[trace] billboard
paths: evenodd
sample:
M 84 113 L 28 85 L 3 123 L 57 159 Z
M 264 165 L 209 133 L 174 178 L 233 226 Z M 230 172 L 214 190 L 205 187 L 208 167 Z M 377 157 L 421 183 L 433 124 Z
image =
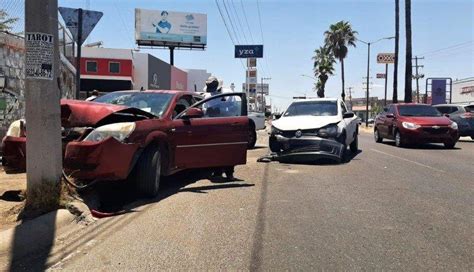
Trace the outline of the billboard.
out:
M 159 89 L 163 90 L 171 88 L 171 66 L 167 63 L 151 55 L 148 55 L 148 89 Z
M 263 45 L 235 45 L 235 50 L 234 54 L 235 58 L 263 58 Z
M 191 47 L 204 48 L 207 43 L 207 15 L 198 13 L 173 12 L 166 10 L 155 10 L 135 9 L 135 38 L 138 45 L 163 46 L 171 46 L 193 48 Z
M 432 96 L 432 105 L 443 104 L 447 103 L 446 102 L 446 81 L 445 79 L 441 80 L 437 80 L 433 79 L 432 82 L 431 88 Z

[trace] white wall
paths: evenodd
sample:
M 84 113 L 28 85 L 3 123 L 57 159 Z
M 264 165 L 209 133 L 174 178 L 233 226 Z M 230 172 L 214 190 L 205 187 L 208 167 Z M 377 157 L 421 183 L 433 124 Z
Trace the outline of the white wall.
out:
M 148 54 L 144 53 L 133 53 L 133 57 L 134 73 L 133 71 L 134 84 L 133 89 L 138 90 L 142 87 L 145 89 L 149 88 L 148 87 Z
M 461 94 L 462 89 L 466 87 L 473 87 L 474 89 L 474 78 L 467 78 L 469 79 L 465 79 L 454 81 L 453 82 L 453 87 L 452 92 L 453 90 L 452 99 L 452 103 L 470 103 L 470 102 L 474 103 L 474 92 L 467 93 Z
M 201 69 L 185 69 L 185 70 L 188 74 L 188 82 L 187 87 L 188 91 L 195 91 L 195 87 L 194 87 L 196 84 L 196 91 L 201 93 L 205 85 L 205 81 L 211 76 L 211 73 L 208 73 L 207 70 Z

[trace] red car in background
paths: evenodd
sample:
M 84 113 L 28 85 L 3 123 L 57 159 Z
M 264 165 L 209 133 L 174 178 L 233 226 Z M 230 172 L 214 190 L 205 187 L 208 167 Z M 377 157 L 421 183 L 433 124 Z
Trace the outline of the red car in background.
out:
M 180 91 L 122 91 L 107 94 L 98 98 L 93 102 L 66 100 L 61 100 L 61 113 L 63 148 L 64 156 L 63 163 L 65 172 L 72 177 L 85 183 L 97 180 L 123 180 L 129 178 L 135 181 L 140 192 L 149 196 L 156 196 L 159 186 L 160 176 L 173 174 L 181 170 L 193 168 L 232 168 L 236 165 L 245 164 L 249 129 L 249 120 L 247 116 L 246 97 L 244 93 L 226 93 L 203 100 L 196 93 Z M 16 121 L 10 127 L 2 143 L 4 169 L 8 173 L 24 172 L 26 168 L 25 157 L 27 129 L 23 121 Z
M 410 144 L 435 143 L 443 143 L 446 148 L 453 148 L 459 138 L 457 124 L 441 114 L 440 112 L 430 105 L 422 104 L 406 103 L 408 104 L 394 104 L 384 109 L 382 113 L 377 116 L 374 126 L 374 138 L 377 143 L 382 142 L 384 138 L 395 140 L 396 147 L 400 147 Z

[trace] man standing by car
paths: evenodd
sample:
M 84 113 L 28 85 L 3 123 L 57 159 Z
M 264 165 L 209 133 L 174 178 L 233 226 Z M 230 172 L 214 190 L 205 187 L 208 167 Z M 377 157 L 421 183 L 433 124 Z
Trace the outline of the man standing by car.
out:
M 231 90 L 227 90 L 223 88 L 223 81 L 214 76 L 210 76 L 205 83 L 204 92 L 204 98 L 206 99 L 220 94 L 233 92 Z M 222 105 L 221 101 L 217 101 L 220 99 L 215 99 L 203 105 L 206 115 L 216 117 L 224 113 L 225 110 Z M 234 167 L 227 167 L 225 168 L 215 169 L 213 172 L 213 177 L 222 177 L 224 171 L 227 179 L 232 180 L 234 179 L 233 172 L 234 174 Z M 234 98 L 228 98 L 227 102 L 232 102 L 228 100 L 233 99 Z M 225 97 L 224 100 L 225 103 Z

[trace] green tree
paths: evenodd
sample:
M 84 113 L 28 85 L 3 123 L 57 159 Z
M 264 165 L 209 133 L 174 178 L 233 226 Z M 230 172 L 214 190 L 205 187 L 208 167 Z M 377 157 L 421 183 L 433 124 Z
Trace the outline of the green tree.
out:
M 344 101 L 345 98 L 345 90 L 344 67 L 344 60 L 347 56 L 348 52 L 348 46 L 356 47 L 355 43 L 358 32 L 353 30 L 349 22 L 345 21 L 340 21 L 335 24 L 330 25 L 329 30 L 325 32 L 325 42 L 326 46 L 330 49 L 335 57 L 340 61 L 341 65 L 341 69 L 342 89 L 341 96 Z
M 9 16 L 7 12 L 5 10 L 1 9 L 0 10 L 0 31 L 11 31 L 12 29 L 12 25 L 19 20 L 17 19 L 19 18 L 9 18 Z
M 411 0 L 405 0 L 405 4 L 406 36 L 406 59 L 405 64 L 406 62 L 405 69 L 405 90 L 404 103 L 408 103 L 412 102 L 412 36 L 411 13 Z
M 317 93 L 318 97 L 325 97 L 325 86 L 328 79 L 330 75 L 333 75 L 334 71 L 334 66 L 335 60 L 334 56 L 331 51 L 328 47 L 322 46 L 314 51 L 315 55 L 313 57 L 314 64 L 313 69 L 314 75 L 318 80 L 315 86 Z

